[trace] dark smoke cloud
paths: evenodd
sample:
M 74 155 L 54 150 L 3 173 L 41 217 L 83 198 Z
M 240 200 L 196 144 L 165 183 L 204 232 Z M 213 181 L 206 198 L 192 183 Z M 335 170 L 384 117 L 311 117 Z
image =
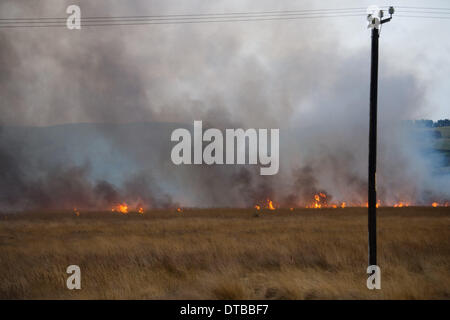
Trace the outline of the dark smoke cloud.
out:
M 369 48 L 348 49 L 336 37 L 338 31 L 330 20 L 294 24 L 275 23 L 176 25 L 137 27 L 85 28 L 80 32 L 61 29 L 0 29 L 0 123 L 3 127 L 0 133 L 0 209 L 79 207 L 108 208 L 114 203 L 124 201 L 149 207 L 188 206 L 251 206 L 271 198 L 282 206 L 309 205 L 317 192 L 325 193 L 329 201 L 359 203 L 366 202 L 367 165 Z M 400 120 L 416 118 L 424 106 L 428 85 L 413 68 L 400 68 L 387 58 L 380 68 L 378 189 L 381 200 L 388 205 L 401 200 L 421 204 L 450 199 L 450 178 L 439 173 L 440 156 L 423 151 L 422 142 L 401 125 Z M 245 166 L 174 166 L 170 160 L 170 133 L 174 128 L 185 127 L 191 130 L 193 120 L 204 120 L 204 127 L 229 128 L 280 128 L 280 174 L 270 177 L 260 177 L 258 168 Z M 84 15 L 160 14 L 178 12 L 218 12 L 231 3 L 190 1 L 185 3 L 165 1 L 79 1 Z M 2 16 L 63 16 L 69 1 L 1 1 L 0 10 Z M 257 11 L 250 3 L 245 10 Z M 286 1 L 287 8 L 292 8 L 294 2 Z

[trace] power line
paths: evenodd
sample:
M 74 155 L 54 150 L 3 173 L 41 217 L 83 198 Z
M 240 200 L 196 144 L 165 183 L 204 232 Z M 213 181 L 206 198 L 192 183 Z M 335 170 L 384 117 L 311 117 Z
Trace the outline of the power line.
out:
M 338 15 L 320 15 L 285 17 L 282 16 L 278 17 L 258 17 L 251 19 L 245 18 L 247 19 L 236 18 L 230 19 L 224 18 L 220 19 L 216 19 L 204 18 L 208 20 L 188 20 L 156 21 L 152 20 L 148 21 L 127 22 L 123 23 L 120 20 L 103 22 L 101 21 L 94 21 L 94 23 L 89 24 L 89 22 L 81 25 L 82 27 L 103 26 L 124 26 L 128 25 L 132 26 L 143 25 L 172 24 L 194 24 L 198 23 L 239 22 L 267 21 L 282 20 L 299 20 L 304 19 L 325 18 L 346 17 L 357 16 L 361 17 L 361 14 L 340 14 Z M 21 25 L 13 24 L 5 25 L 0 22 L 0 28 L 23 28 L 30 27 L 28 28 L 41 27 L 66 27 L 66 23 L 60 24 L 47 24 Z
M 94 16 L 81 18 L 82 27 L 107 26 L 130 26 L 166 24 L 183 24 L 244 22 L 263 21 L 286 20 L 294 20 L 361 16 L 365 15 L 365 8 L 355 8 L 315 9 L 271 11 L 245 12 L 219 13 L 179 14 L 155 15 L 113 16 Z M 41 27 L 45 28 L 56 27 L 66 27 L 66 22 L 67 17 L 56 17 L 52 18 L 39 17 L 35 18 L 0 18 L 0 28 L 30 28 Z M 412 7 L 399 7 L 413 10 L 404 10 L 400 9 L 398 17 L 409 18 L 442 19 L 449 19 L 450 16 L 436 16 L 432 14 L 450 14 L 450 8 Z M 415 9 L 432 10 L 436 11 L 415 11 Z
M 410 9 L 427 10 L 450 10 L 450 8 L 444 8 L 428 7 L 422 7 L 406 6 L 396 6 L 395 8 L 401 9 L 404 8 Z
M 425 11 L 419 11 L 403 10 L 399 10 L 396 12 L 401 13 L 407 13 L 424 14 L 450 14 L 450 11 L 441 12 Z
M 245 18 L 274 17 L 297 16 L 301 17 L 304 16 L 315 16 L 320 14 L 316 13 L 285 13 L 283 14 L 272 14 L 268 15 L 264 14 L 241 15 L 225 16 L 216 17 L 212 16 L 190 16 L 183 18 L 174 19 L 167 16 L 138 16 L 116 17 L 100 18 L 102 17 L 90 18 L 81 18 L 81 22 L 85 21 L 89 23 L 94 22 L 107 22 L 112 23 L 116 22 L 133 21 L 151 21 L 170 20 L 174 21 L 183 20 L 194 20 L 217 19 L 228 19 Z M 40 20 L 36 21 L 25 21 L 21 20 L 17 21 L 0 21 L 0 24 L 28 23 L 58 23 L 65 22 L 66 18 L 53 18 L 59 21 L 44 21 Z M 324 13 L 321 15 L 344 14 L 356 13 L 356 11 L 343 11 L 338 13 L 338 12 Z M 116 20 L 110 20 L 112 19 L 118 19 Z
M 417 18 L 434 19 L 450 19 L 450 16 L 426 16 L 408 15 L 396 15 L 396 17 L 407 18 Z
M 246 12 L 217 13 L 184 14 L 151 15 L 135 16 L 100 16 L 86 17 L 82 19 L 117 19 L 133 17 L 134 18 L 161 18 L 159 17 L 168 18 L 196 17 L 219 16 L 247 15 L 259 15 L 266 14 L 273 15 L 278 14 L 282 15 L 288 13 L 312 13 L 310 14 L 318 13 L 338 13 L 344 11 L 364 10 L 366 9 L 361 7 L 359 8 L 346 8 L 324 9 L 315 9 L 293 10 L 266 11 Z M 66 20 L 68 17 L 39 17 L 37 18 L 0 18 L 0 20 Z

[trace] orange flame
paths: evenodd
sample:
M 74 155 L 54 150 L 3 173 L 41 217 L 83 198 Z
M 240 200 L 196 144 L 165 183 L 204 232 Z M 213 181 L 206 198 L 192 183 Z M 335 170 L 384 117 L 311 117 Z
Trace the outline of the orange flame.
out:
M 268 199 L 268 209 L 271 210 L 275 210 L 276 209 L 273 204 L 273 201 Z
M 314 202 L 311 204 L 306 206 L 306 208 L 317 208 L 328 207 L 327 200 L 327 196 L 325 193 L 319 192 L 319 193 L 314 195 Z
M 394 203 L 393 207 L 398 208 L 405 207 L 409 207 L 409 202 L 400 202 L 395 204 Z
M 257 210 L 267 209 L 270 210 L 276 210 L 277 208 L 276 204 L 271 200 L 268 198 L 264 201 L 254 205 L 254 208 Z
M 123 214 L 128 214 L 128 206 L 125 202 L 121 204 L 119 204 L 111 209 L 111 211 L 115 211 L 119 212 Z
M 368 202 L 364 201 L 356 202 L 348 202 L 344 201 L 340 202 L 336 201 L 329 201 L 328 196 L 325 192 L 320 192 L 313 195 L 312 201 L 304 206 L 306 208 L 320 209 L 321 208 L 336 208 L 359 207 L 369 207 Z M 399 208 L 403 208 L 420 204 L 411 203 L 410 201 L 387 202 L 383 202 L 379 199 L 375 202 L 375 207 L 379 208 L 383 206 L 388 207 Z M 276 210 L 281 207 L 273 201 L 268 198 L 266 200 L 254 205 L 255 210 Z M 449 202 L 442 201 L 444 202 L 434 202 L 430 205 L 433 207 L 449 207 Z M 295 207 L 287 207 L 291 212 L 296 208 Z

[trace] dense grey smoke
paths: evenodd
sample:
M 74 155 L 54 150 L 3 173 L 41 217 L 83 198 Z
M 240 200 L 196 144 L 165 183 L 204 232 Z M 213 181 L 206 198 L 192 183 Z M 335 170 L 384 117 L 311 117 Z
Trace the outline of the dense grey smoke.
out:
M 40 208 L 107 208 L 124 201 L 133 205 L 158 208 L 176 206 L 252 206 L 272 198 L 279 206 L 311 205 L 317 193 L 325 194 L 328 203 L 365 204 L 366 198 L 367 171 L 369 47 L 346 48 L 337 36 L 338 31 L 329 19 L 294 23 L 282 22 L 232 23 L 89 28 L 74 32 L 63 28 L 0 29 L 0 210 Z M 392 204 L 400 201 L 428 205 L 433 201 L 448 201 L 450 197 L 450 179 L 440 168 L 441 156 L 426 148 L 433 143 L 425 134 L 416 135 L 400 121 L 415 118 L 426 104 L 427 82 L 419 76 L 414 68 L 401 68 L 386 58 L 380 71 L 378 189 L 382 204 Z M 171 131 L 182 126 L 192 131 L 193 120 L 203 120 L 204 127 L 229 128 L 280 128 L 280 172 L 275 176 L 260 176 L 258 168 L 250 166 L 174 166 L 170 159 Z M 78 1 L 85 16 L 114 15 L 161 14 L 185 12 L 217 12 L 242 2 L 221 2 L 188 1 L 182 5 L 177 1 Z M 65 9 L 72 1 L 11 1 L 0 3 L 0 15 L 6 17 L 65 16 Z M 246 1 L 244 11 L 259 11 Z M 284 1 L 283 5 L 292 8 L 296 1 Z M 361 41 L 368 45 L 367 33 Z M 263 1 L 258 3 L 268 5 L 274 2 Z

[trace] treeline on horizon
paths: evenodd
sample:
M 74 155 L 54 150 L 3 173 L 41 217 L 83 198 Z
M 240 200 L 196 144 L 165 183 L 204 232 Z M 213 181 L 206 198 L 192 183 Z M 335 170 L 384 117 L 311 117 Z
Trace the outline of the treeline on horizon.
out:
M 445 127 L 450 126 L 450 119 L 443 119 L 435 121 L 426 119 L 422 119 L 418 120 L 405 120 L 404 123 L 411 126 L 426 128 L 430 128 Z

